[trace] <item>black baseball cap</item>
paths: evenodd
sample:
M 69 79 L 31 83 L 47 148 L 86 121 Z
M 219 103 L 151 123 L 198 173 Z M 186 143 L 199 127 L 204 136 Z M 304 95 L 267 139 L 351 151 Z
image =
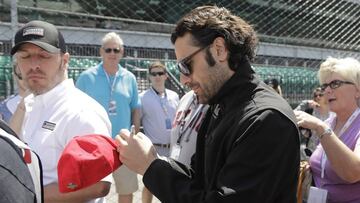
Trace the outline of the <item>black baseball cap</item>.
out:
M 58 29 L 52 24 L 43 21 L 39 21 L 30 21 L 17 31 L 14 42 L 15 42 L 15 46 L 11 49 L 11 55 L 14 55 L 18 50 L 22 44 L 27 43 L 31 43 L 38 46 L 47 51 L 51 53 L 66 53 L 66 47 L 64 39 L 62 35 Z

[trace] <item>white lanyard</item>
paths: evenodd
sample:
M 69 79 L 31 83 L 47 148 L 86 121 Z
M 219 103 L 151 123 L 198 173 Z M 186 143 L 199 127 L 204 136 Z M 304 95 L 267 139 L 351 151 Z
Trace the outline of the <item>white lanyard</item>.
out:
M 360 112 L 360 108 L 357 108 L 352 114 L 341 129 L 338 137 L 340 138 L 342 134 L 346 131 L 357 117 L 358 116 Z M 325 166 L 327 159 L 327 158 L 324 148 L 323 151 L 321 162 L 321 178 L 324 178 Z M 334 129 L 334 122 L 331 123 L 331 128 Z
M 114 80 L 112 82 L 112 83 L 111 85 L 110 77 L 107 73 L 103 67 L 103 70 L 106 76 L 110 90 L 110 97 L 109 101 L 110 99 L 109 103 L 110 102 L 112 101 L 112 97 L 115 87 L 116 81 L 119 71 L 118 69 L 114 77 Z

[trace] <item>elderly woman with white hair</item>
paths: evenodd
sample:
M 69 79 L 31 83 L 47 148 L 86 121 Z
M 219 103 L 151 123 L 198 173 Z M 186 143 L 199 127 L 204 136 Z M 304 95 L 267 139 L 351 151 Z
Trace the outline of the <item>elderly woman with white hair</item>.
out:
M 360 110 L 359 106 L 360 90 L 360 62 L 351 58 L 338 59 L 329 57 L 326 61 L 321 64 L 318 75 L 321 86 L 329 103 L 330 110 L 336 113 L 328 118 L 325 122 L 302 111 L 295 111 L 299 126 L 305 128 L 313 130 L 319 138 L 320 143 L 310 158 L 310 166 L 316 187 L 319 188 L 319 193 L 327 193 L 327 202 L 335 202 L 350 203 L 360 202 Z

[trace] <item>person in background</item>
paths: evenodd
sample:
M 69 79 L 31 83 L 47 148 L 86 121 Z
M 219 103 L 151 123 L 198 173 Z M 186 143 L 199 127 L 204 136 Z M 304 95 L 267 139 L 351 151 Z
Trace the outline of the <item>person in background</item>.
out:
M 25 85 L 21 77 L 18 72 L 17 64 L 15 58 L 13 60 L 13 71 L 12 75 L 17 87 L 15 94 L 14 94 L 10 96 L 6 99 L 4 101 L 0 102 L 0 113 L 1 119 L 5 121 L 8 125 L 10 122 L 10 120 L 16 109 L 18 104 L 19 104 L 26 95 L 27 94 Z
M 318 118 L 323 121 L 330 117 L 331 111 L 330 113 L 328 101 L 324 95 L 324 91 L 319 87 L 318 87 L 313 90 L 313 92 L 312 96 L 313 96 L 312 100 L 304 100 L 294 109 L 306 112 Z M 301 132 L 302 132 L 301 143 L 301 148 L 300 146 L 301 151 L 300 155 L 302 160 L 307 160 L 315 149 L 317 145 L 319 142 L 318 137 L 315 135 L 311 135 L 314 133 L 306 129 L 302 129 Z
M 120 129 L 129 129 L 132 123 L 135 127 L 135 131 L 138 132 L 140 127 L 140 117 L 139 113 L 140 105 L 140 101 L 138 97 L 138 90 L 135 76 L 129 71 L 119 65 L 119 63 L 124 53 L 124 46 L 123 41 L 118 34 L 111 32 L 105 35 L 102 40 L 102 45 L 100 49 L 100 54 L 102 58 L 102 62 L 95 66 L 81 73 L 76 82 L 76 86 L 81 90 L 96 100 L 106 109 L 112 125 L 112 136 L 113 138 L 119 133 Z M 117 193 L 119 194 L 118 199 L 118 203 L 128 203 L 132 202 L 133 194 L 138 188 L 138 184 L 137 175 L 123 165 L 113 173 Z
M 65 41 L 60 31 L 52 24 L 42 21 L 30 21 L 17 31 L 14 40 L 15 46 L 12 47 L 11 53 L 16 59 L 20 74 L 26 86 L 32 94 L 25 98 L 25 107 L 23 110 L 19 104 L 15 112 L 25 111 L 23 119 L 19 119 L 18 125 L 22 126 L 21 131 L 21 137 L 39 156 L 42 162 L 43 174 L 44 198 L 44 202 L 105 202 L 104 198 L 110 190 L 111 180 L 111 176 L 106 177 L 101 181 L 89 187 L 70 193 L 59 193 L 57 170 L 57 162 L 60 157 L 61 153 L 67 144 L 74 136 L 78 136 L 95 133 L 110 136 L 111 126 L 109 119 L 104 108 L 93 99 L 76 88 L 75 87 L 72 79 L 67 79 L 67 71 L 70 54 L 66 51 Z M 68 187 L 76 187 L 76 185 L 72 185 Z
M 268 88 L 256 75 L 249 62 L 254 59 L 257 40 L 255 32 L 251 26 L 239 17 L 232 14 L 229 10 L 215 6 L 202 6 L 194 9 L 188 13 L 178 22 L 171 36 L 171 40 L 175 46 L 175 51 L 178 62 L 177 67 L 180 72 L 181 82 L 193 90 L 201 104 L 210 104 L 209 108 L 198 132 L 196 150 L 194 159 L 190 167 L 172 159 L 159 156 L 150 140 L 143 133 L 132 134 L 124 128 L 116 138 L 119 143 L 118 150 L 120 154 L 119 159 L 131 169 L 142 175 L 144 184 L 160 201 L 170 203 L 209 202 L 249 202 L 288 203 L 296 201 L 296 190 L 299 167 L 299 134 L 294 113 L 288 103 L 276 93 Z
M 263 82 L 266 82 L 264 83 L 270 86 L 274 90 L 281 96 L 282 96 L 282 92 L 281 87 L 278 80 L 275 78 L 270 78 L 272 79 L 267 79 Z
M 177 108 L 172 130 L 171 131 L 170 157 L 186 165 L 190 166 L 192 156 L 194 155 L 196 147 L 196 143 L 198 131 L 208 109 L 209 105 L 202 104 L 198 103 L 197 97 L 193 90 L 191 90 L 182 97 Z
M 141 121 L 144 131 L 145 135 L 151 140 L 158 154 L 162 156 L 168 157 L 169 155 L 170 141 L 171 131 L 173 120 L 175 116 L 176 108 L 179 102 L 179 97 L 177 93 L 164 87 L 167 79 L 166 67 L 160 62 L 155 62 L 149 65 L 149 78 L 151 83 L 151 87 L 145 91 L 140 94 L 142 108 L 141 109 Z M 142 194 L 142 203 L 148 203 L 152 202 L 152 194 L 144 187 Z
M 312 96 L 312 100 L 304 100 L 294 109 L 297 110 L 304 111 L 318 118 L 323 121 L 327 119 L 330 115 L 330 113 L 328 101 L 324 95 L 325 94 L 323 90 L 319 87 L 318 87 L 313 90 Z
M 318 136 L 320 143 L 309 159 L 311 169 L 315 185 L 318 189 L 313 191 L 319 196 L 327 194 L 327 202 L 335 202 L 350 203 L 360 202 L 360 110 L 359 106 L 360 90 L 360 62 L 352 58 L 346 58 L 340 59 L 330 57 L 320 65 L 318 75 L 321 87 L 325 94 L 325 98 L 329 103 L 329 107 L 330 111 L 335 112 L 325 122 L 318 118 L 302 111 L 295 111 L 299 126 L 314 131 L 316 136 Z M 312 192 L 310 188 L 309 199 Z

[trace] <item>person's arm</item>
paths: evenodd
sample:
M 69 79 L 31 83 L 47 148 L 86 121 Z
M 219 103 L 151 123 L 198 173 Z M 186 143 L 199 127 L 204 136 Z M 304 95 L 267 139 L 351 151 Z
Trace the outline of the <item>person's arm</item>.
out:
M 109 192 L 111 183 L 110 182 L 106 182 L 100 181 L 100 182 L 80 190 L 74 192 L 66 193 L 61 193 L 59 192 L 59 188 L 57 183 L 53 183 L 45 186 L 44 189 L 44 201 L 47 203 L 83 203 L 90 200 L 106 196 Z
M 139 108 L 133 109 L 132 110 L 131 117 L 132 115 L 132 123 L 135 127 L 135 131 L 137 134 L 140 130 L 140 106 Z
M 140 125 L 141 115 L 140 115 L 141 101 L 140 96 L 139 96 L 137 84 L 135 76 L 132 74 L 129 79 L 129 81 L 131 84 L 131 92 L 130 94 L 132 95 L 131 98 L 130 106 L 131 110 L 131 122 L 135 127 L 135 133 L 140 132 Z
M 215 156 L 207 159 L 218 159 L 218 164 L 207 160 L 207 164 L 214 163 L 203 168 L 201 164 L 197 165 L 197 163 L 205 161 L 202 157 L 204 152 L 198 149 L 200 143 L 205 143 L 205 138 L 199 134 L 195 161 L 192 167 L 194 171 L 182 164 L 171 159 L 165 160 L 160 159 L 153 155 L 151 142 L 142 134 L 131 136 L 121 133 L 117 138 L 119 145 L 120 159 L 127 167 L 142 175 L 144 184 L 161 202 L 176 203 L 205 202 L 209 203 L 257 202 L 276 202 L 277 198 L 281 198 L 285 202 L 295 202 L 297 177 L 299 168 L 299 148 L 298 131 L 295 125 L 282 115 L 273 111 L 266 111 L 255 122 L 253 119 L 243 126 L 248 128 L 240 128 L 236 125 L 231 125 L 217 134 L 217 138 L 223 139 L 222 142 L 206 142 L 207 156 L 210 149 L 221 158 Z M 213 176 L 206 175 L 203 179 L 202 174 L 216 169 Z M 203 183 L 206 178 L 207 184 Z
M 20 136 L 21 131 L 24 118 L 26 111 L 25 105 L 24 102 L 24 97 L 23 97 L 17 106 L 17 107 L 14 113 L 11 117 L 9 123 L 9 125 L 15 133 L 19 136 Z
M 334 132 L 327 134 L 322 135 L 328 127 L 326 123 L 315 117 L 303 112 L 295 111 L 295 114 L 298 120 L 298 125 L 302 127 L 314 130 L 316 135 L 322 137 L 319 140 L 327 156 L 327 158 L 330 163 L 332 168 L 336 173 L 340 177 L 344 180 L 350 183 L 354 183 L 360 181 L 360 146 L 356 147 L 353 151 L 346 146 L 338 137 Z M 356 133 L 360 133 L 359 129 Z

